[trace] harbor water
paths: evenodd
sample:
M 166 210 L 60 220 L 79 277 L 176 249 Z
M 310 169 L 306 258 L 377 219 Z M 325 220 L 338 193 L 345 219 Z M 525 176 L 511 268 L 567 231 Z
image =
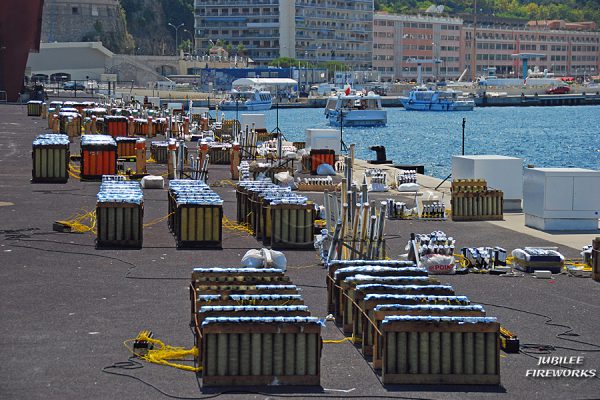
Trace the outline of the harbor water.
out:
M 469 112 L 412 112 L 399 108 L 388 108 L 388 123 L 386 127 L 369 128 L 343 127 L 343 139 L 346 144 L 356 143 L 357 157 L 364 159 L 374 159 L 375 155 L 368 147 L 375 145 L 385 145 L 387 152 L 387 158 L 397 164 L 410 164 L 425 165 L 425 174 L 444 179 L 451 171 L 451 156 L 461 154 L 462 128 L 462 119 L 466 117 L 465 140 L 465 154 L 496 154 L 523 158 L 525 165 L 533 165 L 537 167 L 571 167 L 600 169 L 600 106 L 560 106 L 556 107 L 503 107 L 477 108 Z M 306 128 L 330 128 L 321 109 L 279 109 L 279 126 L 288 141 L 304 141 Z M 277 127 L 277 109 L 265 111 L 269 131 Z M 235 111 L 225 112 L 226 118 L 235 118 Z

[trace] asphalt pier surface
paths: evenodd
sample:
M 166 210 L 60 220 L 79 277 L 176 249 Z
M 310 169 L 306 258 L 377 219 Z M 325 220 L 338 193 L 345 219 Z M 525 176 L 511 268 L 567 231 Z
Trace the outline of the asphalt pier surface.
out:
M 538 345 L 528 351 L 545 354 L 501 354 L 501 386 L 385 386 L 351 342 L 323 345 L 320 387 L 218 388 L 202 389 L 201 378 L 192 373 L 143 362 L 142 368 L 112 368 L 107 371 L 133 377 L 116 376 L 102 372 L 105 367 L 129 360 L 122 341 L 135 337 L 140 330 L 148 329 L 167 344 L 190 348 L 194 341 L 189 326 L 190 308 L 188 287 L 192 266 L 238 266 L 245 251 L 262 246 L 252 237 L 236 230 L 224 230 L 223 250 L 177 250 L 165 220 L 145 228 L 143 250 L 96 250 L 94 234 L 75 234 L 52 232 L 52 223 L 80 212 L 94 210 L 99 183 L 70 179 L 67 184 L 31 184 L 31 142 L 36 135 L 47 131 L 45 119 L 26 116 L 26 106 L 0 105 L 0 345 L 0 399 L 154 399 L 167 398 L 161 391 L 177 398 L 330 398 L 489 399 L 595 399 L 600 398 L 600 378 L 535 378 L 526 376 L 528 370 L 561 369 L 557 367 L 537 366 L 539 356 L 583 356 L 583 364 L 573 368 L 600 371 L 600 283 L 587 279 L 559 275 L 550 280 L 536 280 L 532 276 L 506 277 L 473 274 L 439 277 L 442 282 L 453 285 L 457 294 L 468 296 L 474 304 L 483 304 L 489 316 L 496 316 L 504 327 L 519 335 L 522 343 Z M 500 246 L 509 250 L 528 245 L 555 245 L 568 258 L 580 257 L 578 249 L 539 237 L 485 222 L 390 221 L 387 226 L 389 252 L 391 256 L 402 254 L 410 233 L 427 233 L 439 229 L 456 238 L 458 246 Z M 314 250 L 302 251 L 285 251 L 288 261 L 288 273 L 294 283 L 302 287 L 304 299 L 314 316 L 326 317 L 325 270 L 318 264 Z M 167 194 L 165 190 L 144 190 L 144 222 L 149 222 L 167 215 Z M 228 184 L 212 185 L 224 200 L 224 215 L 235 221 L 235 189 Z M 210 169 L 209 183 L 213 184 L 229 178 L 227 166 L 217 166 Z M 333 322 L 326 322 L 322 338 L 341 339 L 343 335 Z M 562 337 L 587 344 L 564 340 L 556 336 L 572 328 L 571 335 Z M 150 165 L 150 172 L 164 173 L 164 166 Z M 314 193 L 309 196 L 318 201 L 321 195 Z M 231 390 L 247 392 L 234 395 Z

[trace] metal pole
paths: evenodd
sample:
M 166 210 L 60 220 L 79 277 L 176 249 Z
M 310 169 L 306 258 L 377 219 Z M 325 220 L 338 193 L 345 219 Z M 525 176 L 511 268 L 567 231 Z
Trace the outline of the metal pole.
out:
M 465 153 L 465 132 L 466 118 L 463 118 L 462 123 L 462 154 L 464 157 Z
M 477 60 L 476 62 L 477 48 L 476 49 L 477 42 L 476 38 L 477 30 L 477 0 L 474 0 L 474 11 L 473 28 L 473 32 L 471 58 L 471 66 L 472 82 L 474 83 L 476 80 L 476 72 Z

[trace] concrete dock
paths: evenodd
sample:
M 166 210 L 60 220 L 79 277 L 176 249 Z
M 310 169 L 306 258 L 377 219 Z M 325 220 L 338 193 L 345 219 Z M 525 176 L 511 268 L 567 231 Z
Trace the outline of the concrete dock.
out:
M 217 398 L 246 399 L 284 398 L 513 399 L 594 399 L 600 392 L 600 282 L 557 274 L 552 280 L 536 280 L 531 276 L 505 277 L 480 274 L 440 276 L 441 282 L 451 284 L 459 294 L 468 296 L 474 304 L 483 304 L 489 316 L 496 316 L 503 326 L 519 336 L 522 344 L 537 344 L 525 351 L 536 354 L 501 354 L 501 386 L 384 385 L 358 350 L 350 342 L 323 345 L 320 387 L 201 388 L 201 379 L 193 373 L 145 363 L 138 369 L 108 369 L 123 376 L 104 374 L 103 368 L 127 361 L 130 355 L 122 343 L 147 328 L 167 344 L 190 348 L 194 341 L 189 326 L 189 280 L 193 266 L 238 266 L 246 250 L 262 246 L 252 237 L 237 231 L 224 230 L 223 250 L 177 250 L 166 220 L 145 228 L 143 250 L 95 250 L 95 235 L 52 232 L 52 222 L 95 207 L 99 183 L 70 179 L 67 184 L 31 184 L 31 143 L 35 136 L 46 131 L 47 122 L 37 117 L 26 117 L 26 106 L 0 105 L 0 340 L 0 397 L 4 399 L 159 399 L 167 395 L 190 399 Z M 555 246 L 568 258 L 578 258 L 582 244 L 590 244 L 597 232 L 581 235 L 553 235 L 523 228 L 517 215 L 507 215 L 504 222 L 390 221 L 387 225 L 389 253 L 392 257 L 403 253 L 410 234 L 442 230 L 457 239 L 457 246 L 500 246 L 509 250 L 528 245 Z M 314 250 L 286 252 L 289 277 L 302 288 L 304 299 L 315 317 L 326 317 L 325 270 L 318 264 Z M 583 356 L 583 364 L 578 369 L 597 369 L 596 378 L 534 378 L 526 376 L 528 370 L 561 369 L 536 365 L 540 356 Z M 227 166 L 211 166 L 209 182 L 224 200 L 224 215 L 235 220 L 235 189 L 221 181 L 230 178 Z M 167 215 L 167 194 L 165 190 L 144 190 L 144 221 L 148 222 Z M 343 339 L 343 335 L 333 322 L 325 322 L 323 339 Z M 420 175 L 419 181 L 425 189 L 436 187 L 438 180 Z M 149 164 L 150 173 L 164 174 L 164 166 Z M 319 203 L 323 195 L 310 192 L 310 197 Z M 391 192 L 376 195 L 381 198 L 401 196 Z M 556 337 L 569 329 L 579 336 L 568 336 Z M 448 182 L 437 193 L 448 193 Z

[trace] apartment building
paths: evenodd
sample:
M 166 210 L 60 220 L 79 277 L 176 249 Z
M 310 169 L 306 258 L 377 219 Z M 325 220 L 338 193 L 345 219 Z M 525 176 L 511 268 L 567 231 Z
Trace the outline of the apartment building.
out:
M 316 63 L 332 60 L 343 61 L 352 68 L 361 69 L 370 67 L 372 62 L 373 0 L 246 0 L 238 1 L 233 5 L 228 0 L 195 0 L 195 47 L 198 52 L 206 51 L 211 44 L 221 40 L 235 50 L 240 44 L 245 50 L 246 54 L 259 65 L 263 65 L 278 57 L 289 57 Z
M 422 64 L 424 76 L 441 78 L 460 74 L 460 38 L 463 21 L 459 18 L 413 15 L 395 15 L 383 13 L 375 13 L 374 18 L 373 59 L 373 68 L 381 73 L 384 79 L 409 79 L 417 76 L 417 65 L 414 60 L 418 59 Z
M 379 71 L 388 79 L 414 79 L 418 75 L 413 59 L 423 59 L 423 71 L 425 79 L 455 79 L 468 69 L 467 80 L 471 75 L 471 56 L 475 54 L 476 77 L 482 75 L 488 67 L 495 67 L 497 75 L 503 77 L 519 77 L 522 73 L 519 61 L 511 56 L 518 53 L 535 53 L 543 56 L 529 61 L 529 68 L 539 67 L 540 71 L 547 70 L 559 76 L 580 76 L 597 74 L 600 67 L 600 34 L 593 23 L 568 24 L 563 21 L 529 21 L 480 16 L 475 29 L 472 17 L 457 18 L 416 15 L 391 15 L 377 12 L 374 17 L 373 68 Z M 431 63 L 434 59 L 442 60 L 441 64 Z M 472 40 L 475 31 L 477 40 Z M 473 43 L 477 44 L 473 53 Z
M 522 76 L 522 66 L 510 55 L 520 53 L 529 53 L 538 54 L 544 56 L 529 60 L 529 68 L 538 67 L 540 71 L 548 70 L 558 76 L 579 76 L 597 74 L 600 63 L 600 32 L 596 31 L 594 23 L 578 24 L 569 24 L 565 23 L 553 25 L 542 23 L 538 24 L 534 21 L 511 25 L 500 23 L 492 19 L 477 24 L 476 31 L 476 41 L 477 45 L 476 58 L 476 75 L 481 75 L 488 66 L 496 67 L 497 75 L 505 77 L 517 77 Z M 473 37 L 473 21 L 465 20 L 461 34 L 461 59 L 465 68 L 471 64 Z

